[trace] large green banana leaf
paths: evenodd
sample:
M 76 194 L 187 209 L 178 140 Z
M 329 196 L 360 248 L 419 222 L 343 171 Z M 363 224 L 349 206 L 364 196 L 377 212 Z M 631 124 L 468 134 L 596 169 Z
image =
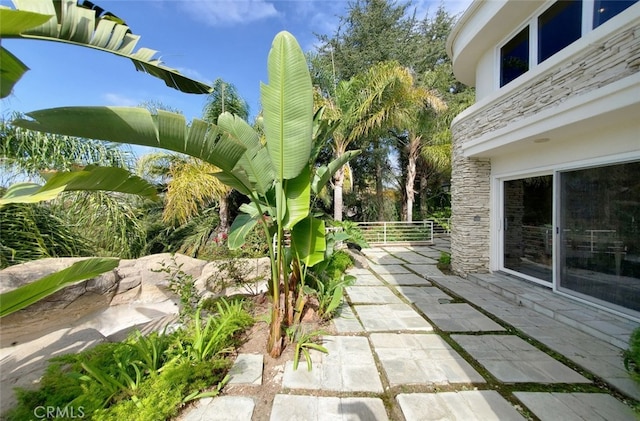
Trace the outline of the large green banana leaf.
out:
M 313 88 L 305 57 L 296 40 L 290 33 L 283 31 L 275 36 L 268 58 L 268 73 L 269 85 L 261 84 L 261 102 L 263 107 L 264 125 L 267 146 L 275 172 L 276 179 L 280 181 L 297 177 L 304 167 L 308 164 L 311 148 L 313 125 Z
M 80 170 L 64 172 L 56 172 L 45 176 L 47 182 L 42 186 L 35 183 L 18 183 L 9 187 L 4 195 L 0 200 L 0 207 L 10 203 L 33 203 L 53 199 L 64 191 L 94 191 L 98 190 L 134 194 L 154 200 L 159 200 L 154 186 L 147 181 L 130 173 L 126 169 L 109 167 L 88 166 Z
M 266 147 L 260 140 L 259 134 L 245 121 L 240 118 L 229 113 L 225 112 L 218 117 L 218 125 L 221 129 L 226 131 L 245 146 L 247 150 L 238 163 L 238 165 L 245 174 L 251 186 L 244 186 L 251 190 L 255 190 L 259 194 L 263 195 L 272 187 L 274 179 L 273 165 Z
M 161 148 L 193 156 L 216 166 L 226 172 L 231 172 L 245 152 L 246 147 L 216 126 L 195 118 L 188 127 L 183 115 L 159 110 L 157 115 L 152 115 L 150 111 L 142 108 L 97 106 L 99 107 L 63 107 L 36 111 L 25 114 L 33 120 L 21 119 L 14 120 L 13 124 L 20 127 L 52 133 Z
M 326 247 L 325 234 L 325 224 L 322 220 L 309 216 L 295 225 L 291 231 L 291 237 L 292 249 L 295 253 L 299 261 L 303 262 L 306 266 L 311 267 L 324 260 Z
M 350 160 L 362 152 L 359 150 L 353 150 L 345 152 L 342 156 L 335 159 L 325 166 L 324 165 L 317 168 L 312 181 L 311 186 L 314 193 L 318 194 L 336 172 Z
M 49 20 L 51 16 L 30 12 L 21 12 L 15 13 L 10 9 L 0 6 L 0 34 L 6 34 L 16 36 L 25 31 L 41 25 Z M 5 98 L 10 95 L 15 85 L 29 68 L 16 57 L 4 48 L 0 46 L 0 98 Z
M 94 277 L 111 270 L 118 266 L 119 259 L 115 258 L 91 258 L 77 262 L 65 269 L 54 273 L 28 284 L 22 286 L 14 290 L 0 294 L 0 318 L 24 308 L 38 301 L 70 284 Z
M 96 11 L 80 5 L 74 0 L 13 0 L 16 10 L 3 8 L 0 17 L 0 38 L 19 38 L 48 40 L 88 47 L 112 53 L 132 60 L 137 70 L 143 71 L 161 79 L 168 86 L 186 93 L 211 93 L 212 87 L 181 75 L 177 70 L 164 66 L 160 59 L 153 59 L 157 51 L 146 48 L 140 48 L 134 52 L 139 36 L 132 34 L 130 29 L 123 21 L 108 14 L 98 15 Z M 25 12 L 49 16 L 47 20 L 35 27 L 17 29 L 13 22 L 25 19 Z M 5 22 L 11 22 L 5 26 Z
M 300 221 L 306 218 L 309 214 L 310 210 L 311 186 L 310 187 L 311 173 L 309 167 L 305 166 L 301 173 L 295 178 L 289 180 L 285 180 L 284 184 L 285 200 L 286 205 L 284 217 L 282 221 L 282 225 L 284 229 L 291 229 Z

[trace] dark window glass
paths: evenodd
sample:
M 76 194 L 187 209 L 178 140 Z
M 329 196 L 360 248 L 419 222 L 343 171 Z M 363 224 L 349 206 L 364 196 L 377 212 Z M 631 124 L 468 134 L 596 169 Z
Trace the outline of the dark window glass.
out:
M 563 172 L 560 179 L 560 257 L 560 287 L 587 296 L 640 312 L 640 183 L 640 161 L 615 165 Z
M 581 37 L 582 9 L 582 2 L 579 0 L 572 0 L 570 1 L 559 1 L 555 3 L 542 14 L 538 17 L 538 63 L 545 60 Z
M 504 221 L 503 230 L 504 252 L 504 267 L 549 283 L 552 281 L 552 245 L 553 237 L 552 214 L 553 192 L 553 177 L 549 175 L 504 182 Z
M 639 0 L 595 0 L 594 4 L 593 27 L 596 28 L 618 14 L 637 2 Z
M 503 86 L 529 70 L 529 28 L 528 26 L 519 33 L 502 47 L 500 51 L 501 57 L 501 69 L 500 86 Z

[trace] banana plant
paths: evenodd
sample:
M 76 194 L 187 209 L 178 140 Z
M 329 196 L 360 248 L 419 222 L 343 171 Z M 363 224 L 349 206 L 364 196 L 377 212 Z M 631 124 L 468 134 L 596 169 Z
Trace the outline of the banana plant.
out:
M 314 114 L 312 85 L 305 57 L 296 40 L 290 33 L 283 31 L 275 36 L 268 58 L 269 84 L 261 84 L 261 102 L 263 106 L 264 138 L 243 119 L 228 113 L 220 114 L 216 125 L 196 119 L 187 125 L 182 115 L 159 110 L 153 115 L 147 109 L 115 107 L 66 107 L 27 113 L 28 119 L 18 119 L 13 124 L 25 128 L 61 134 L 162 148 L 193 156 L 218 167 L 220 171 L 211 175 L 247 196 L 251 203 L 241 206 L 242 213 L 232 223 L 228 246 L 235 248 L 242 246 L 247 233 L 259 223 L 270 241 L 271 276 L 269 290 L 272 300 L 271 326 L 267 348 L 272 357 L 280 356 L 283 348 L 282 328 L 293 321 L 290 317 L 298 293 L 301 289 L 300 268 L 311 266 L 323 260 L 326 247 L 323 222 L 310 213 L 311 191 L 319 191 L 336 170 L 358 152 L 351 153 L 327 166 L 314 168 L 313 137 L 327 134 L 320 121 L 321 114 Z M 288 234 L 291 240 L 289 248 L 285 247 Z M 292 272 L 292 262 L 297 262 L 296 269 Z
M 0 207 L 10 203 L 34 203 L 54 199 L 61 193 L 65 191 L 94 191 L 98 190 L 132 194 L 153 200 L 159 200 L 155 186 L 143 179 L 130 173 L 125 169 L 113 167 L 103 167 L 90 165 L 69 171 L 51 172 L 53 173 L 42 172 L 43 177 L 48 181 L 43 185 L 30 182 L 17 183 L 9 187 L 5 193 L 0 199 Z
M 128 58 L 133 62 L 136 69 L 161 79 L 168 86 L 186 93 L 211 93 L 212 87 L 181 75 L 177 70 L 167 67 L 158 59 L 154 57 L 158 51 L 146 48 L 134 50 L 141 36 L 134 34 L 123 20 L 89 1 L 79 2 L 75 0 L 13 0 L 15 10 L 0 5 L 0 38 L 13 38 L 47 40 L 92 48 Z M 10 94 L 14 86 L 29 68 L 5 48 L 0 46 L 0 61 L 2 69 L 0 76 L 0 98 L 5 98 Z

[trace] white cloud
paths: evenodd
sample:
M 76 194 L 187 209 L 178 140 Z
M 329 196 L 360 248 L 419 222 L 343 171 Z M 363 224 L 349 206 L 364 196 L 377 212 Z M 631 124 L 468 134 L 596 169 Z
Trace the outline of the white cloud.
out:
M 413 2 L 419 18 L 423 18 L 428 13 L 429 17 L 434 17 L 436 12 L 440 6 L 442 4 L 449 14 L 453 16 L 461 15 L 469 6 L 473 0 L 448 0 L 444 1 L 436 0 L 418 0 Z
M 277 16 L 279 15 L 273 3 L 263 0 L 217 0 L 215 1 L 198 1 L 180 2 L 180 8 L 196 20 L 211 26 L 225 26 L 237 24 L 245 24 Z
M 201 73 L 197 70 L 191 68 L 183 67 L 176 67 L 175 70 L 176 70 L 182 75 L 195 80 L 198 81 L 206 83 L 210 81 Z
M 117 106 L 137 106 L 141 101 L 119 94 L 115 93 L 107 93 L 103 95 L 104 100 L 107 101 L 108 105 Z

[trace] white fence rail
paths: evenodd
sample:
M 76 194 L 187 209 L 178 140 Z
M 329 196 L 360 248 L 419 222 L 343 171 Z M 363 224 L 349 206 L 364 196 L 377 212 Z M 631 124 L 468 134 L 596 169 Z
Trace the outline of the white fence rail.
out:
M 399 221 L 388 222 L 359 222 L 357 225 L 363 233 L 366 241 L 372 246 L 395 244 L 411 244 L 415 245 L 426 244 L 433 244 L 434 236 L 434 222 L 429 220 L 409 222 Z

